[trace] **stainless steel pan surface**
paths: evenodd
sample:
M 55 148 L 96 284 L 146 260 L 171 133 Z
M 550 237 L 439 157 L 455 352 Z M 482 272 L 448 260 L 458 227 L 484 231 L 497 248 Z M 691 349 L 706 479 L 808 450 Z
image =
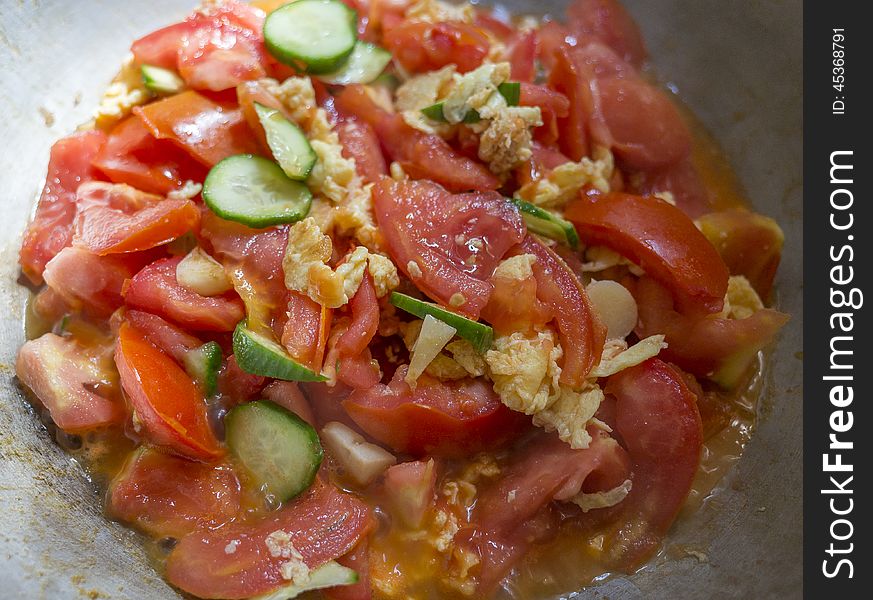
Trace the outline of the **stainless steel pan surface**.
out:
M 801 456 L 802 450 L 801 275 L 801 0 L 624 0 L 644 32 L 656 70 L 678 92 L 722 144 L 756 209 L 777 219 L 786 231 L 786 247 L 777 282 L 780 309 L 793 315 L 773 354 L 756 433 L 739 463 L 699 512 L 678 522 L 666 544 L 669 557 L 633 576 L 614 578 L 579 593 L 582 598 L 793 598 L 801 596 Z M 18 285 L 17 251 L 22 231 L 41 186 L 52 142 L 88 119 L 104 86 L 111 79 L 132 40 L 187 13 L 194 0 L 3 0 L 0 4 L 0 112 L 2 116 L 0 253 L 0 596 L 7 598 L 70 598 L 167 599 L 179 597 L 150 567 L 131 531 L 102 517 L 97 488 L 86 480 L 83 471 L 53 441 L 31 409 L 23 402 L 14 377 L 14 356 L 24 337 L 22 321 L 28 292 Z M 505 3 L 510 9 L 562 13 L 563 1 L 513 0 Z

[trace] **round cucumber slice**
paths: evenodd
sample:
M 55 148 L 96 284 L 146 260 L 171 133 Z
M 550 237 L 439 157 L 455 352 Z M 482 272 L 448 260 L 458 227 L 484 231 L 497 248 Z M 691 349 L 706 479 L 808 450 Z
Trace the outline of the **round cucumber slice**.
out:
M 238 364 L 243 371 L 257 375 L 290 381 L 326 381 L 325 377 L 309 369 L 295 361 L 280 344 L 269 338 L 248 328 L 244 321 L 237 325 L 233 335 L 233 351 Z
M 278 164 L 263 157 L 247 154 L 229 156 L 211 169 L 203 184 L 202 197 L 207 206 L 221 218 L 241 223 L 254 228 L 263 228 L 275 225 L 295 222 L 305 217 L 310 209 L 312 194 L 304 184 L 289 178 Z
M 231 451 L 243 464 L 254 480 L 256 486 L 284 501 L 297 496 L 312 484 L 323 458 L 323 452 L 317 433 L 310 425 L 288 410 L 268 401 L 261 400 L 240 405 L 231 410 L 225 417 L 226 442 Z
M 281 62 L 294 66 L 303 63 L 312 73 L 327 73 L 338 69 L 352 52 L 356 42 L 356 13 L 338 0 L 298 0 L 269 13 L 264 24 L 264 37 L 267 48 Z
M 269 147 L 275 159 L 284 172 L 290 179 L 302 181 L 308 177 L 317 159 L 317 156 L 302 130 L 295 124 L 290 121 L 279 111 L 255 102 L 254 106 L 261 125 L 264 129 Z
M 335 72 L 320 75 L 319 79 L 327 83 L 336 85 L 367 84 L 378 78 L 392 58 L 388 51 L 376 45 L 359 40 L 355 45 L 353 51 L 343 65 Z

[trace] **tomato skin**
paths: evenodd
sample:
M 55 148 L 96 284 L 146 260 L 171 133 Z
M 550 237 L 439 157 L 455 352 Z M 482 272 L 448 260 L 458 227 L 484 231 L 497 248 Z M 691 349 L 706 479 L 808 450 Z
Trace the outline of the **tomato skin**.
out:
M 778 224 L 771 218 L 750 212 L 744 209 L 732 209 L 703 215 L 699 220 L 701 231 L 714 245 L 725 262 L 731 274 L 745 276 L 762 299 L 767 299 L 771 293 L 773 282 L 781 257 L 781 251 L 784 241 L 784 235 Z
M 637 79 L 598 79 L 592 86 L 594 103 L 591 126 L 592 137 L 595 141 L 612 149 L 622 163 L 630 167 L 643 170 L 660 168 L 677 163 L 688 156 L 691 150 L 691 135 L 681 115 L 666 94 L 649 84 Z
M 352 320 L 349 327 L 337 342 L 337 349 L 340 353 L 348 356 L 361 353 L 367 348 L 377 331 L 380 317 L 379 306 L 372 280 L 370 273 L 366 272 L 357 291 L 351 299 L 349 305 Z
M 558 48 L 553 56 L 554 66 L 551 70 L 548 81 L 549 87 L 566 97 L 569 103 L 569 111 L 566 117 L 557 119 L 557 129 L 560 133 L 558 141 L 560 150 L 574 161 L 578 162 L 589 153 L 589 134 L 587 124 L 590 110 L 588 105 L 590 94 L 585 77 L 578 66 L 574 61 L 569 47 L 563 46 Z
M 651 276 L 669 287 L 681 312 L 692 314 L 720 312 L 727 289 L 728 270 L 715 248 L 681 210 L 660 199 L 620 193 L 603 194 L 587 193 L 568 205 L 564 216 L 575 224 L 582 240 L 587 244 L 600 244 L 608 247 L 638 264 Z
M 233 331 L 237 323 L 245 317 L 245 311 L 242 303 L 236 295 L 231 292 L 221 296 L 208 297 L 202 296 L 183 287 L 176 281 L 176 268 L 183 257 L 161 259 L 144 268 L 133 277 L 124 292 L 124 300 L 128 307 L 149 311 L 196 331 Z
M 738 320 L 686 315 L 676 312 L 670 293 L 661 285 L 648 276 L 639 280 L 634 291 L 639 310 L 639 322 L 635 331 L 642 337 L 654 334 L 664 334 L 668 347 L 664 351 L 664 358 L 674 362 L 682 368 L 700 377 L 714 377 L 727 387 L 731 387 L 759 351 L 769 344 L 789 319 L 788 315 L 769 309 L 758 310 L 748 318 Z
M 414 73 L 420 73 L 439 69 L 449 64 L 455 64 L 459 73 L 465 73 L 479 67 L 487 55 L 490 45 L 488 38 L 478 27 L 459 22 L 426 23 L 419 21 L 407 21 L 387 31 L 383 38 L 383 44 L 406 69 Z
M 425 374 L 419 377 L 416 389 L 412 391 L 404 380 L 408 368 L 404 366 L 399 368 L 390 384 L 378 384 L 366 390 L 355 390 L 343 403 L 344 408 L 361 429 L 378 441 L 397 451 L 417 456 L 429 455 L 447 457 L 463 457 L 482 450 L 493 448 L 516 434 L 525 420 L 523 416 L 506 408 L 491 387 L 484 382 L 470 379 L 444 383 Z
M 352 115 L 369 124 L 375 130 L 388 159 L 399 162 L 410 177 L 430 179 L 453 191 L 482 190 L 492 190 L 500 187 L 500 182 L 485 166 L 458 153 L 442 138 L 419 131 L 406 124 L 401 115 L 386 113 L 371 97 L 363 85 L 351 85 L 346 87 L 335 98 L 336 109 L 343 115 Z
M 16 358 L 15 371 L 18 379 L 34 393 L 49 412 L 55 424 L 64 431 L 74 433 L 121 423 L 126 416 L 110 363 L 107 369 L 101 356 L 110 353 L 111 348 L 83 347 L 72 340 L 49 333 L 27 342 L 20 349 Z M 100 393 L 91 390 L 98 383 L 102 389 Z
M 570 108 L 570 102 L 566 96 L 545 86 L 522 82 L 519 104 L 523 106 L 538 106 L 541 110 L 543 125 L 535 129 L 534 134 L 537 140 L 545 144 L 554 144 L 559 138 L 558 119 L 564 119 L 568 117 Z
M 123 387 L 135 412 L 135 418 L 142 428 L 143 435 L 154 444 L 191 459 L 209 461 L 219 457 L 225 453 L 211 429 L 207 418 L 205 402 L 192 380 L 179 365 L 149 342 L 130 324 L 123 322 L 119 328 L 115 356 L 115 360 Z
M 579 279 L 561 258 L 543 244 L 529 235 L 512 253 L 527 253 L 538 257 L 532 268 L 536 282 L 536 298 L 548 308 L 554 317 L 564 354 L 562 361 L 561 383 L 576 388 L 582 387 L 586 375 L 600 359 L 606 335 L 606 329 L 599 321 L 592 309 L 586 293 Z
M 288 290 L 287 319 L 282 327 L 281 342 L 292 357 L 299 362 L 318 372 L 321 368 L 332 319 L 332 309 L 323 307 L 305 295 L 295 291 Z
M 124 184 L 111 184 L 100 182 L 90 182 L 80 186 L 77 195 L 77 212 L 73 245 L 87 250 L 99 256 L 143 251 L 162 245 L 183 235 L 199 224 L 200 212 L 190 200 L 172 200 L 145 193 Z
M 370 527 L 370 509 L 361 501 L 317 480 L 310 491 L 257 522 L 236 522 L 214 530 L 202 529 L 182 538 L 167 558 L 166 577 L 170 583 L 188 593 L 203 598 L 243 599 L 270 592 L 286 582 L 281 575 L 281 566 L 288 558 L 271 556 L 265 541 L 270 534 L 279 530 L 285 531 L 309 568 L 314 569 L 349 552 Z M 228 554 L 224 549 L 234 540 L 238 541 L 235 552 Z
M 98 169 L 112 182 L 127 184 L 146 192 L 164 195 L 175 189 L 179 188 L 187 181 L 201 181 L 205 178 L 206 170 L 186 153 L 168 141 L 155 139 L 146 127 L 141 119 L 135 116 L 130 116 L 115 126 L 110 133 L 106 143 L 92 161 L 93 166 Z
M 212 167 L 223 159 L 236 154 L 253 153 L 257 154 L 259 150 L 240 110 L 236 107 L 219 104 L 194 91 L 189 90 L 134 109 L 134 114 L 140 118 L 154 137 L 169 140 L 187 152 L 196 160 L 208 167 Z
M 77 133 L 55 142 L 51 150 L 46 179 L 33 219 L 28 225 L 24 233 L 19 255 L 19 262 L 26 277 L 35 285 L 43 283 L 42 275 L 47 263 L 71 242 L 73 222 L 76 210 L 75 205 L 76 191 L 81 183 L 103 179 L 100 173 L 91 166 L 91 162 L 106 142 L 106 135 L 100 131 L 92 130 Z
M 639 28 L 624 7 L 616 0 L 574 0 L 567 9 L 569 28 L 580 39 L 587 39 L 592 37 L 601 41 L 618 53 L 622 58 L 637 67 L 641 66 L 648 56 Z
M 452 306 L 451 298 L 457 293 L 464 295 L 464 303 L 455 308 L 458 312 L 475 319 L 488 301 L 493 287 L 487 281 L 508 249 L 522 240 L 525 233 L 525 226 L 518 213 L 500 194 L 489 192 L 452 195 L 439 185 L 425 181 L 409 181 L 397 182 L 384 177 L 373 189 L 375 219 L 383 232 L 390 257 L 420 290 L 445 306 Z M 457 244 L 458 235 L 466 240 L 479 239 L 482 247 L 470 244 Z M 410 271 L 410 264 L 413 260 L 419 268 Z
M 617 568 L 630 573 L 641 566 L 657 549 L 676 517 L 689 492 L 699 465 L 702 446 L 702 427 L 695 396 L 676 369 L 658 359 L 651 359 L 643 363 L 620 372 L 609 379 L 605 392 L 616 397 L 615 429 L 625 445 L 633 463 L 632 488 L 624 501 L 615 507 L 619 515 L 616 523 L 606 534 L 604 546 L 608 560 Z
M 131 524 L 156 539 L 168 537 L 180 538 L 203 524 L 220 524 L 232 519 L 240 509 L 240 484 L 230 465 L 197 463 L 142 446 L 129 459 L 125 467 L 110 483 L 107 501 L 107 512 L 113 517 Z

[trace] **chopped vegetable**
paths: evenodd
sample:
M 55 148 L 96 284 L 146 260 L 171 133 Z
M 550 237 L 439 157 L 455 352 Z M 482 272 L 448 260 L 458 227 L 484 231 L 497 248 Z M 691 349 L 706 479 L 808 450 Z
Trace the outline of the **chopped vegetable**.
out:
M 217 342 L 211 341 L 187 353 L 183 360 L 185 368 L 198 385 L 206 398 L 212 397 L 217 391 L 218 374 L 222 365 L 223 355 L 221 348 Z
M 273 156 L 287 176 L 291 179 L 301 181 L 307 178 L 316 162 L 317 156 L 302 130 L 295 124 L 287 119 L 279 110 L 254 102 L 255 111 L 266 135 L 266 139 Z
M 493 331 L 490 326 L 467 318 L 458 314 L 449 311 L 435 304 L 417 299 L 398 292 L 392 292 L 391 297 L 391 303 L 398 308 L 421 318 L 425 318 L 429 315 L 453 327 L 459 336 L 469 341 L 479 353 L 483 353 L 490 347 L 493 339 Z
M 579 236 L 573 224 L 568 221 L 549 211 L 520 199 L 512 199 L 513 203 L 519 210 L 529 231 L 564 244 L 575 250 L 579 245 Z
M 306 592 L 331 587 L 352 585 L 358 582 L 359 576 L 354 570 L 344 566 L 335 561 L 331 561 L 310 572 L 307 582 L 301 584 L 291 583 L 272 592 L 254 597 L 249 600 L 291 600 Z
M 158 94 L 169 95 L 178 93 L 185 89 L 185 82 L 178 74 L 171 70 L 151 65 L 142 65 L 141 70 L 143 81 L 147 89 Z
M 505 82 L 497 86 L 497 90 L 504 99 L 508 106 L 517 106 L 519 103 L 521 91 L 520 82 Z M 439 122 L 448 122 L 444 112 L 444 102 L 439 102 L 421 109 L 422 113 L 431 120 Z M 478 123 L 481 119 L 479 114 L 475 109 L 470 109 L 464 116 L 461 122 L 467 124 Z
M 395 456 L 377 445 L 368 442 L 359 434 L 344 424 L 335 421 L 325 424 L 321 431 L 321 438 L 328 449 L 344 469 L 345 473 L 358 485 L 363 487 L 371 483 L 389 467 L 397 462 Z
M 224 267 L 198 246 L 191 250 L 176 266 L 176 281 L 183 287 L 202 296 L 215 296 L 230 291 L 233 287 L 226 274 Z
M 279 165 L 265 158 L 249 154 L 228 157 L 211 169 L 203 185 L 202 196 L 207 206 L 222 218 L 256 228 L 263 228 L 273 225 L 297 222 L 309 213 L 312 195 L 305 185 L 288 177 Z
M 311 370 L 292 359 L 285 349 L 273 340 L 248 328 L 244 321 L 238 324 L 233 336 L 233 344 L 234 354 L 241 369 L 247 373 L 291 381 L 325 381 L 325 377 Z
M 299 0 L 288 4 L 270 13 L 264 24 L 264 37 L 267 48 L 280 61 L 293 66 L 301 64 L 314 73 L 328 73 L 340 67 L 352 53 L 356 42 L 356 14 L 339 0 Z
M 295 414 L 269 401 L 255 401 L 238 406 L 230 411 L 225 418 L 226 439 L 231 452 L 245 465 L 258 488 L 282 501 L 290 499 L 305 491 L 313 482 L 323 457 L 323 451 L 315 430 Z
M 409 369 L 405 379 L 411 388 L 415 389 L 417 379 L 440 353 L 445 346 L 457 333 L 457 329 L 427 313 L 424 318 L 418 337 L 411 352 Z
M 336 85 L 367 84 L 377 80 L 382 72 L 391 60 L 391 54 L 379 46 L 358 40 L 355 45 L 353 51 L 343 65 L 336 71 L 319 75 L 318 78 L 326 83 Z
M 629 335 L 636 326 L 638 317 L 637 304 L 631 293 L 624 286 L 617 282 L 608 280 L 593 281 L 587 286 L 586 291 L 595 313 L 603 324 L 607 327 L 607 339 L 613 339 L 617 338 L 623 339 Z

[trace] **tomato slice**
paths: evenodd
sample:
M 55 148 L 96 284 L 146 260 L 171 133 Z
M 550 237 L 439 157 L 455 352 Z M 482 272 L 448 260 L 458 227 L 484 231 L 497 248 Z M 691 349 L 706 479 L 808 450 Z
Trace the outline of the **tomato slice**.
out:
M 245 315 L 243 304 L 233 292 L 218 296 L 210 297 L 202 296 L 181 286 L 176 279 L 176 268 L 182 257 L 160 259 L 140 271 L 130 280 L 124 293 L 124 299 L 127 306 L 154 313 L 188 328 L 199 331 L 232 331 Z
M 664 357 L 697 376 L 715 378 L 729 388 L 745 371 L 758 352 L 769 344 L 789 319 L 789 315 L 770 309 L 761 309 L 748 318 L 738 320 L 684 315 L 674 311 L 674 302 L 667 290 L 651 278 L 643 277 L 638 282 L 635 291 L 639 312 L 639 322 L 636 332 L 642 337 L 655 334 L 664 334 L 668 347 L 663 352 Z
M 194 462 L 142 446 L 131 456 L 123 469 L 110 484 L 107 501 L 107 512 L 113 517 L 131 524 L 156 539 L 169 537 L 180 538 L 202 525 L 218 525 L 232 519 L 240 509 L 240 484 L 232 468 L 226 464 L 206 464 Z
M 418 179 L 430 179 L 453 191 L 482 190 L 493 190 L 500 187 L 500 182 L 484 165 L 458 153 L 444 140 L 438 136 L 424 133 L 409 126 L 400 115 L 387 113 L 374 102 L 364 87 L 359 85 L 352 85 L 345 88 L 336 98 L 336 107 L 345 114 L 355 115 L 372 126 L 377 134 L 389 160 L 398 161 L 409 176 Z
M 647 54 L 640 30 L 626 9 L 616 0 L 574 0 L 567 9 L 568 24 L 571 31 L 580 39 L 596 38 L 606 44 L 624 59 L 637 67 L 641 66 L 647 58 Z
M 212 460 L 225 453 L 209 426 L 206 404 L 192 380 L 177 363 L 145 339 L 143 335 L 128 323 L 123 322 L 119 328 L 115 356 L 115 360 L 123 387 L 135 412 L 135 421 L 142 429 L 142 433 L 151 443 L 168 449 L 180 455 L 197 460 Z
M 134 113 L 141 119 L 154 137 L 171 141 L 191 155 L 196 160 L 209 167 L 232 155 L 259 152 L 257 144 L 240 110 L 232 106 L 219 104 L 194 91 L 188 90 L 134 109 Z
M 691 135 L 681 115 L 666 94 L 641 79 L 598 79 L 593 86 L 593 107 L 591 127 L 592 138 L 597 142 L 611 148 L 624 165 L 639 169 L 656 169 L 677 163 L 688 156 L 691 150 Z
M 429 23 L 421 21 L 407 21 L 385 32 L 383 43 L 405 69 L 414 73 L 420 73 L 439 69 L 449 64 L 455 64 L 459 72 L 465 73 L 479 67 L 489 52 L 490 44 L 487 36 L 479 27 L 459 22 L 449 22 Z
M 536 67 L 535 62 L 537 47 L 537 35 L 535 30 L 529 30 L 525 32 L 514 32 L 512 38 L 507 45 L 506 55 L 507 59 L 511 66 L 511 80 L 530 83 L 534 80 L 536 73 Z
M 731 274 L 745 276 L 762 299 L 769 298 L 774 278 L 781 258 L 781 251 L 784 241 L 784 235 L 778 224 L 771 218 L 742 209 L 732 209 L 702 216 L 699 220 L 700 229 L 716 248 L 726 264 Z
M 79 248 L 69 247 L 64 249 L 47 264 L 43 275 L 48 286 L 52 289 L 74 310 L 81 310 L 90 315 L 105 319 L 123 304 L 122 291 L 124 283 L 133 273 L 129 266 L 119 258 L 109 256 L 101 257 Z
M 570 102 L 566 96 L 548 87 L 525 82 L 521 83 L 519 104 L 523 106 L 538 106 L 541 110 L 543 125 L 535 129 L 534 134 L 537 140 L 545 144 L 554 144 L 559 138 L 558 119 L 564 119 L 568 117 L 570 109 Z
M 256 137 L 265 155 L 271 156 L 265 133 L 258 116 L 254 105 L 256 102 L 266 107 L 277 110 L 290 120 L 290 116 L 281 101 L 271 94 L 260 81 L 247 81 L 237 86 L 236 91 L 239 104 L 246 122 L 252 132 Z
M 380 147 L 380 143 L 375 131 L 370 124 L 352 116 L 339 118 L 334 127 L 342 144 L 344 156 L 355 160 L 356 170 L 365 183 L 374 183 L 379 180 L 381 176 L 388 174 L 388 169 Z
M 651 195 L 658 192 L 670 192 L 677 206 L 690 217 L 695 219 L 712 210 L 714 195 L 704 184 L 698 171 L 690 157 L 676 163 L 660 169 L 642 171 L 630 174 L 629 181 L 633 183 L 632 193 L 640 195 Z
M 278 530 L 286 533 L 308 567 L 314 569 L 349 552 L 369 528 L 371 518 L 368 506 L 353 496 L 339 491 L 329 485 L 317 481 L 306 494 L 258 521 L 233 523 L 214 530 L 202 529 L 182 538 L 167 558 L 166 577 L 171 584 L 193 595 L 204 598 L 243 599 L 269 592 L 288 582 L 282 576 L 282 564 L 290 559 L 272 555 L 267 544 L 268 537 Z
M 605 327 L 598 320 L 579 279 L 561 258 L 535 238 L 527 236 L 522 244 L 512 252 L 533 254 L 537 259 L 532 268 L 536 282 L 536 298 L 549 309 L 554 317 L 563 350 L 561 383 L 577 388 L 582 387 L 586 375 L 600 359 L 606 335 Z
M 202 345 L 202 341 L 156 315 L 138 310 L 127 310 L 124 314 L 124 319 L 139 331 L 148 341 L 173 358 L 180 363 L 188 352 L 197 348 Z
M 327 600 L 372 600 L 371 580 L 369 569 L 369 541 L 365 536 L 351 552 L 336 560 L 341 564 L 356 571 L 358 575 L 358 580 L 356 584 L 339 586 L 325 589 L 322 593 Z
M 525 227 L 517 211 L 500 194 L 493 192 L 451 194 L 439 185 L 426 181 L 395 181 L 385 178 L 373 188 L 375 218 L 383 232 L 391 258 L 418 288 L 437 301 L 475 319 L 488 301 L 493 286 L 487 281 L 508 249 L 521 241 L 525 234 Z M 457 293 L 464 299 L 459 305 Z
M 609 379 L 605 392 L 616 397 L 615 431 L 622 439 L 633 464 L 632 488 L 623 502 L 616 507 L 619 514 L 616 523 L 605 535 L 604 550 L 609 561 L 617 568 L 629 572 L 636 570 L 655 552 L 675 519 L 688 494 L 698 469 L 702 446 L 702 427 L 694 393 L 689 389 L 680 373 L 662 360 L 650 359 L 644 363 L 620 372 Z
M 289 289 L 287 307 L 287 319 L 282 327 L 281 340 L 289 354 L 296 360 L 317 372 L 321 370 L 328 337 L 330 332 L 333 310 L 320 305 L 305 295 Z
M 553 55 L 554 66 L 550 72 L 548 82 L 549 87 L 566 97 L 569 103 L 569 111 L 566 117 L 557 119 L 557 129 L 560 133 L 558 141 L 561 151 L 573 160 L 578 162 L 589 153 L 589 134 L 587 125 L 590 112 L 590 93 L 585 75 L 573 59 L 571 49 L 567 46 L 563 45 L 558 47 Z
M 489 384 L 480 380 L 467 379 L 444 383 L 425 374 L 419 377 L 416 389 L 412 390 L 404 380 L 408 368 L 404 366 L 398 369 L 389 384 L 378 384 L 366 390 L 356 390 L 343 402 L 343 406 L 359 427 L 378 441 L 397 451 L 417 456 L 428 455 L 451 457 L 464 457 L 486 449 L 492 449 L 517 434 L 526 419 L 519 413 L 515 413 L 504 406 Z
M 164 195 L 175 189 L 179 188 L 187 181 L 202 181 L 207 173 L 204 167 L 170 142 L 154 138 L 139 117 L 131 116 L 117 124 L 111 132 L 107 142 L 91 163 L 115 183 L 124 183 L 146 192 Z
M 235 405 L 255 399 L 261 392 L 267 383 L 267 378 L 245 372 L 239 366 L 234 355 L 230 355 L 219 375 L 218 382 L 218 390 L 222 397 L 230 399 L 230 404 Z
M 170 70 L 177 70 L 177 56 L 185 38 L 194 28 L 194 24 L 190 20 L 168 26 L 155 31 L 137 40 L 132 44 L 131 49 L 137 64 L 142 65 L 147 64 Z
M 81 183 L 104 178 L 90 164 L 106 141 L 106 135 L 99 131 L 84 131 L 59 140 L 52 146 L 46 179 L 33 219 L 25 230 L 19 256 L 19 262 L 25 275 L 35 285 L 41 284 L 43 272 L 47 263 L 71 242 L 73 225 L 76 209 L 75 203 L 76 191 Z
M 366 349 L 375 335 L 378 327 L 380 315 L 379 306 L 371 276 L 367 271 L 357 291 L 348 303 L 351 314 L 351 321 L 348 328 L 337 342 L 337 349 L 341 355 L 349 356 L 361 353 Z
M 104 255 L 136 252 L 156 247 L 178 238 L 199 225 L 200 212 L 190 200 L 171 200 L 142 192 L 125 184 L 112 184 L 101 182 L 90 182 L 80 186 L 77 195 L 77 213 L 73 244 L 100 256 Z
M 19 380 L 33 392 L 49 412 L 55 424 L 64 431 L 74 433 L 114 424 L 121 423 L 126 416 L 111 363 L 107 358 L 111 355 L 111 346 L 96 345 L 84 346 L 71 339 L 48 333 L 39 338 L 27 341 L 20 349 L 16 360 L 15 371 Z
M 728 270 L 715 248 L 681 210 L 658 198 L 616 193 L 603 195 L 591 192 L 568 204 L 565 217 L 575 224 L 582 240 L 587 244 L 599 244 L 609 247 L 642 267 L 646 273 L 664 284 L 670 289 L 680 311 L 695 314 L 718 312 L 722 309 L 724 296 L 727 290 Z
M 480 493 L 469 525 L 461 529 L 456 536 L 459 543 L 472 549 L 480 558 L 480 565 L 476 573 L 479 591 L 483 596 L 489 594 L 521 558 L 531 543 L 548 537 L 555 522 L 548 519 L 548 504 L 554 500 L 568 500 L 580 492 L 589 480 L 597 479 L 603 486 L 597 490 L 605 490 L 620 484 L 629 474 L 630 462 L 625 451 L 603 431 L 592 430 L 592 441 L 589 448 L 574 450 L 553 435 L 540 435 L 516 452 L 509 466 L 495 483 Z

